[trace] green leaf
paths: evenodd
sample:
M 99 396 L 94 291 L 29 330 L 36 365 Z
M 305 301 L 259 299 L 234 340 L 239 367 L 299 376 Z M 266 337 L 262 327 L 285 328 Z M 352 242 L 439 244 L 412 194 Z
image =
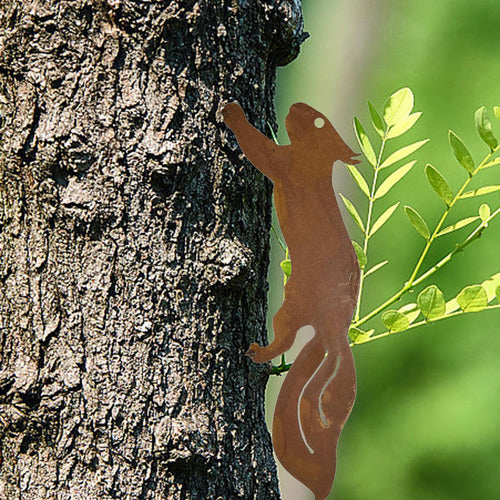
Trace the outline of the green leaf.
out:
M 483 140 L 491 149 L 497 148 L 498 142 L 492 131 L 492 126 L 486 108 L 483 106 L 475 112 L 475 125 L 478 132 L 480 136 Z
M 466 147 L 462 141 L 454 132 L 450 130 L 449 133 L 449 142 L 455 156 L 461 165 L 466 169 L 469 174 L 473 173 L 475 169 L 475 164 L 473 159 L 471 155 Z
M 410 323 L 408 318 L 403 314 L 395 310 L 388 310 L 382 314 L 382 321 L 386 327 L 390 332 L 399 332 L 408 329 Z
M 363 192 L 369 199 L 370 195 L 370 194 L 368 186 L 364 178 L 354 165 L 345 164 L 349 172 L 357 184 Z
M 495 290 L 497 300 L 500 302 L 500 287 L 499 285 L 496 289 L 496 292 Z
M 468 217 L 463 219 L 452 225 L 448 226 L 437 234 L 437 237 L 441 236 L 462 228 L 466 226 L 479 219 L 479 216 L 475 216 L 471 217 Z
M 365 278 L 385 266 L 389 261 L 387 260 L 384 261 L 379 263 L 374 266 L 367 271 L 366 270 L 365 277 Z
M 383 137 L 385 128 L 382 120 L 379 114 L 372 104 L 368 101 L 368 105 L 371 118 L 372 124 L 374 128 L 380 136 L 381 137 Z
M 487 295 L 488 301 L 489 303 L 493 300 L 495 296 L 495 292 L 498 286 L 500 286 L 500 273 L 497 273 L 491 277 L 481 283 L 481 285 L 485 290 Z
M 429 239 L 430 235 L 429 229 L 424 219 L 420 216 L 416 210 L 409 206 L 405 206 L 404 208 L 407 216 L 413 226 L 417 231 L 420 235 L 426 239 Z
M 416 162 L 415 160 L 408 163 L 398 169 L 386 178 L 381 184 L 377 190 L 374 196 L 374 200 L 378 199 L 388 193 L 391 188 L 409 172 Z
M 491 215 L 491 211 L 489 205 L 487 204 L 482 204 L 479 208 L 479 215 L 481 219 L 483 222 L 487 220 L 490 216 Z
M 449 185 L 446 180 L 440 172 L 434 167 L 430 164 L 427 164 L 425 171 L 428 181 L 433 189 L 443 200 L 448 206 L 453 199 L 453 194 Z
M 405 117 L 398 122 L 398 123 L 391 127 L 387 135 L 388 139 L 394 138 L 402 135 L 412 128 L 422 114 L 422 112 L 416 112 Z
M 411 113 L 414 103 L 414 97 L 412 91 L 408 88 L 402 88 L 391 95 L 385 104 L 383 113 L 384 119 L 389 127 L 390 126 L 395 124 Z
M 353 218 L 356 223 L 365 234 L 365 229 L 361 218 L 358 212 L 352 203 L 345 197 L 340 193 L 341 198 L 348 211 Z
M 494 114 L 496 118 L 496 119 L 500 121 L 500 107 L 496 106 L 494 106 Z
M 431 285 L 422 291 L 417 298 L 417 303 L 426 321 L 435 320 L 445 315 L 446 311 L 446 306 L 443 294 L 437 286 Z
M 375 166 L 377 161 L 376 158 L 375 153 L 367 135 L 366 134 L 364 129 L 358 119 L 354 117 L 355 133 L 358 141 L 363 152 L 365 156 L 372 166 Z
M 400 160 L 408 156 L 416 151 L 429 141 L 426 139 L 409 145 L 402 148 L 398 150 L 393 153 L 381 164 L 380 169 L 385 168 L 390 166 Z
M 500 272 L 491 277 L 486 280 L 482 282 L 480 286 L 485 290 L 487 297 L 488 303 L 492 301 L 495 297 L 496 288 L 500 286 Z M 459 309 L 459 306 L 456 298 L 455 298 L 447 302 L 446 307 L 446 315 Z
M 480 311 L 486 308 L 488 303 L 487 295 L 485 290 L 482 286 L 478 285 L 472 285 L 474 286 L 469 286 L 463 289 L 456 298 L 457 302 L 462 310 L 465 312 L 475 312 Z
M 464 193 L 460 196 L 460 199 L 468 198 L 482 195 L 487 194 L 498 191 L 500 190 L 500 185 L 494 185 L 490 186 L 487 186 L 475 189 L 475 190 L 468 191 Z
M 352 242 L 354 249 L 357 256 L 360 268 L 362 269 L 366 266 L 367 262 L 367 257 L 363 249 L 357 242 L 353 241 Z
M 290 277 L 291 273 L 291 261 L 290 259 L 286 259 L 282 261 L 281 261 L 280 265 L 287 279 Z
M 382 213 L 382 214 L 376 221 L 371 228 L 369 236 L 373 236 L 387 221 L 392 215 L 397 208 L 401 202 L 397 202 Z
M 420 311 L 416 303 L 411 303 L 404 306 L 402 306 L 398 311 L 398 312 L 405 315 L 408 319 L 410 324 L 411 324 L 417 319 L 420 314 Z
M 358 328 L 354 327 L 350 327 L 349 332 L 349 336 L 352 342 L 356 344 L 357 343 L 362 343 L 368 340 L 373 333 L 374 333 L 374 329 L 372 329 L 368 331 L 364 331 Z

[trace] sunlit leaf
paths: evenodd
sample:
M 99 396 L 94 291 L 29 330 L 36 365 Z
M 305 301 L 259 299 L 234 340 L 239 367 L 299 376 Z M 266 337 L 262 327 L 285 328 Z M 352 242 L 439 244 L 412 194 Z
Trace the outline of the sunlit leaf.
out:
M 495 290 L 497 300 L 500 302 L 500 287 L 499 285 L 496 289 L 496 292 Z
M 362 269 L 366 266 L 367 262 L 367 257 L 363 249 L 357 242 L 353 241 L 352 242 L 354 249 L 357 256 L 360 268 Z
M 350 165 L 346 164 L 346 166 L 351 175 L 357 184 L 363 192 L 364 193 L 365 193 L 367 197 L 370 197 L 370 194 L 368 186 L 364 178 L 354 165 Z
M 487 204 L 482 204 L 479 208 L 479 215 L 481 219 L 483 222 L 487 220 L 490 216 L 491 215 L 491 211 L 489 205 Z
M 358 141 L 363 152 L 365 156 L 372 166 L 375 166 L 377 161 L 376 158 L 375 153 L 368 137 L 366 134 L 364 129 L 358 119 L 354 117 L 355 133 Z
M 443 200 L 448 206 L 453 199 L 453 194 L 449 185 L 446 180 L 440 172 L 434 167 L 430 163 L 426 167 L 425 171 L 428 181 L 433 189 Z
M 460 199 L 473 197 L 487 194 L 498 191 L 500 190 L 500 185 L 490 185 L 492 186 L 487 186 L 475 189 L 475 190 L 468 191 L 464 193 L 460 196 Z
M 422 114 L 422 112 L 417 112 L 407 116 L 403 118 L 394 125 L 390 129 L 387 135 L 388 139 L 397 137 L 404 134 L 413 127 Z
M 361 343 L 368 340 L 373 333 L 374 333 L 374 329 L 368 330 L 369 331 L 364 331 L 358 328 L 354 327 L 350 327 L 349 331 L 348 333 L 350 338 L 353 343 Z
M 381 318 L 383 323 L 390 332 L 397 332 L 406 330 L 409 326 L 409 321 L 407 317 L 399 312 L 395 310 L 388 310 L 382 314 Z
M 376 220 L 371 229 L 369 235 L 370 237 L 374 235 L 387 221 L 391 216 L 397 208 L 401 202 L 397 202 L 382 213 L 382 215 Z
M 437 237 L 441 236 L 462 228 L 470 224 L 479 219 L 479 216 L 475 216 L 471 217 L 468 217 L 463 219 L 452 225 L 448 226 L 437 234 Z
M 357 210 L 351 202 L 345 197 L 340 193 L 341 198 L 348 211 L 353 218 L 356 223 L 364 233 L 365 229 L 361 218 Z
M 405 315 L 408 319 L 410 324 L 411 324 L 417 319 L 420 314 L 420 310 L 417 305 L 416 303 L 409 303 L 411 304 L 407 304 L 399 309 L 398 312 Z
M 374 196 L 374 200 L 380 198 L 389 192 L 390 189 L 409 172 L 416 162 L 415 160 L 408 163 L 398 169 L 386 178 L 381 184 L 377 190 Z
M 404 208 L 407 216 L 413 226 L 417 231 L 420 235 L 426 239 L 429 239 L 430 235 L 429 229 L 424 219 L 420 216 L 416 210 L 409 206 L 405 206 Z
M 429 141 L 426 139 L 409 145 L 402 148 L 398 150 L 393 153 L 381 164 L 380 169 L 385 168 L 390 166 L 400 160 L 408 156 L 416 151 Z
M 486 308 L 488 301 L 486 292 L 482 286 L 478 285 L 473 285 L 465 288 L 460 292 L 456 298 L 457 302 L 461 309 L 465 312 L 475 312 L 480 311 Z
M 494 106 L 494 112 L 496 119 L 500 121 L 500 107 L 496 106 Z
M 497 140 L 493 133 L 491 122 L 488 116 L 487 109 L 483 106 L 475 112 L 475 125 L 478 132 L 480 136 L 487 145 L 492 149 L 496 148 L 498 144 Z
M 495 293 L 498 286 L 500 286 L 500 273 L 497 273 L 491 277 L 481 283 L 481 285 L 485 290 L 487 295 L 488 301 L 489 302 L 491 302 L 495 297 Z
M 445 315 L 446 310 L 446 306 L 443 294 L 437 286 L 431 285 L 422 291 L 417 298 L 417 304 L 424 317 L 427 321 L 437 319 Z
M 291 274 L 291 261 L 290 259 L 286 259 L 282 261 L 281 260 L 280 266 L 282 269 L 286 277 L 289 278 Z
M 369 269 L 365 274 L 365 278 L 385 266 L 389 261 L 387 260 L 384 261 L 379 263 Z
M 374 128 L 381 137 L 383 137 L 385 128 L 382 119 L 377 111 L 372 104 L 368 101 L 368 105 L 371 118 L 372 124 Z
M 492 301 L 495 297 L 496 288 L 500 286 L 500 272 L 491 277 L 481 283 L 480 286 L 485 290 L 487 297 L 488 303 Z M 446 315 L 459 309 L 459 305 L 455 297 L 446 303 Z
M 454 132 L 450 130 L 449 133 L 449 142 L 455 156 L 462 166 L 471 174 L 474 172 L 475 166 L 474 160 L 466 147 L 462 141 Z
M 390 126 L 395 124 L 411 113 L 414 103 L 414 97 L 412 91 L 408 88 L 402 88 L 391 95 L 385 104 L 383 114 L 385 122 Z

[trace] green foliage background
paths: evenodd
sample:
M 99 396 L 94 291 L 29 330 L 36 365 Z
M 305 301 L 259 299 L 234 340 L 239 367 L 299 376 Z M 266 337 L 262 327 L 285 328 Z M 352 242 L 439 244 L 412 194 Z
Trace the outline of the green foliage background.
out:
M 411 0 L 407 2 L 355 0 L 304 0 L 306 29 L 311 35 L 298 59 L 279 74 L 278 122 L 282 125 L 290 104 L 302 100 L 324 112 L 352 148 L 359 151 L 352 129 L 352 117 L 356 115 L 369 127 L 367 98 L 380 109 L 388 95 L 401 87 L 410 86 L 416 97 L 415 109 L 424 113 L 415 127 L 404 138 L 399 146 L 428 137 L 432 140 L 414 156 L 419 162 L 386 198 L 385 207 L 401 199 L 399 210 L 373 239 L 371 265 L 389 257 L 391 263 L 373 276 L 367 285 L 366 308 L 373 307 L 398 288 L 418 256 L 424 242 L 409 224 L 401 207 L 406 203 L 417 209 L 432 226 L 442 211 L 442 202 L 430 189 L 423 171 L 428 161 L 440 169 L 455 189 L 464 174 L 448 146 L 448 129 L 453 129 L 467 145 L 477 161 L 488 151 L 474 129 L 473 114 L 479 106 L 500 106 L 500 3 L 496 0 Z M 500 495 L 500 334 L 498 310 L 449 319 L 365 345 L 354 346 L 358 380 L 357 403 L 341 437 L 337 474 L 331 498 L 351 500 L 372 499 L 398 500 L 497 499 Z M 483 236 L 434 276 L 434 281 L 449 300 L 466 285 L 479 283 L 500 270 L 500 223 L 497 217 Z M 282 294 L 281 251 L 275 244 L 271 284 L 271 316 L 278 309 Z M 364 201 L 344 167 L 339 165 L 334 176 L 336 190 L 347 194 L 363 210 Z M 465 202 L 455 212 L 454 221 L 475 214 L 480 203 L 486 202 L 493 208 L 500 206 L 499 192 Z M 456 232 L 436 242 L 427 262 L 434 262 L 465 234 Z M 486 171 L 480 185 L 499 184 L 499 166 Z M 272 419 L 273 395 L 279 388 L 279 377 L 273 377 L 268 418 Z M 354 239 L 360 234 L 347 213 L 344 218 Z M 279 142 L 288 143 L 284 127 L 280 127 Z M 359 165 L 363 174 L 368 165 Z M 493 124 L 500 137 L 498 122 Z

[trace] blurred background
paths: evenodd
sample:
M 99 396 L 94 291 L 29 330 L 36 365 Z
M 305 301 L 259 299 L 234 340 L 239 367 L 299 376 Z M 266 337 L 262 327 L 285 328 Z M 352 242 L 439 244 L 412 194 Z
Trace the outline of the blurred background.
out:
M 352 129 L 352 116 L 358 116 L 378 149 L 377 137 L 372 131 L 366 102 L 368 98 L 380 111 L 387 97 L 401 87 L 409 86 L 415 94 L 415 110 L 424 112 L 414 129 L 392 143 L 396 148 L 427 137 L 432 140 L 414 156 L 418 163 L 393 191 L 379 202 L 375 217 L 397 200 L 402 202 L 397 212 L 370 242 L 369 266 L 389 258 L 390 264 L 367 280 L 363 309 L 366 313 L 400 288 L 416 261 L 425 242 L 407 222 L 401 206 L 408 204 L 416 208 L 433 228 L 444 207 L 425 181 L 424 168 L 428 161 L 441 170 L 455 190 L 464 180 L 464 169 L 455 161 L 448 144 L 448 129 L 454 130 L 468 146 L 477 162 L 488 152 L 474 128 L 473 115 L 478 106 L 486 105 L 492 117 L 492 107 L 500 104 L 500 2 L 496 0 L 408 0 L 304 0 L 305 29 L 312 35 L 304 44 L 298 60 L 279 71 L 277 108 L 280 142 L 288 143 L 283 123 L 290 105 L 302 100 L 326 114 L 351 148 L 359 151 Z M 445 320 L 354 348 L 358 381 L 358 393 L 355 407 L 341 437 L 336 478 L 331 498 L 338 500 L 470 499 L 495 500 L 500 499 L 500 311 L 488 311 Z M 483 236 L 428 281 L 439 286 L 449 301 L 466 285 L 480 283 L 500 270 L 500 219 L 496 218 Z M 270 320 L 282 301 L 282 274 L 278 264 L 284 255 L 273 237 L 273 260 L 270 273 Z M 346 194 L 366 217 L 366 203 L 343 165 L 336 165 L 334 179 L 336 192 Z M 480 204 L 486 202 L 494 211 L 500 204 L 499 192 L 462 202 L 450 217 L 450 223 L 476 213 Z M 284 500 L 311 499 L 310 493 L 281 469 L 280 476 Z M 440 239 L 426 261 L 431 265 L 468 234 L 465 229 Z M 271 424 L 277 392 L 284 377 L 272 377 L 268 395 L 268 420 Z M 492 168 L 482 174 L 482 185 L 499 184 L 500 168 Z M 351 238 L 361 240 L 360 232 L 344 212 Z M 419 288 L 395 307 L 415 301 Z M 364 162 L 359 169 L 366 175 L 370 167 Z M 500 123 L 493 123 L 500 137 Z

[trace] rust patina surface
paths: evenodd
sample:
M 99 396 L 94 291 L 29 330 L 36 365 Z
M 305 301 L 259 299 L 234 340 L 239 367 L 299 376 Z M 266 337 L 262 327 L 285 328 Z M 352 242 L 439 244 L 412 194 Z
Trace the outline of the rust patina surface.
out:
M 288 471 L 313 491 L 317 500 L 326 499 L 331 489 L 335 473 L 337 440 L 355 402 L 356 382 L 354 363 L 348 339 L 348 331 L 358 298 L 359 282 L 359 268 L 357 258 L 340 213 L 332 186 L 332 166 L 337 159 L 350 164 L 359 162 L 352 157 L 357 155 L 347 146 L 325 116 L 306 104 L 298 103 L 292 106 L 286 119 L 290 145 L 277 145 L 251 125 L 238 103 L 229 103 L 223 110 L 224 121 L 235 134 L 241 149 L 252 164 L 273 181 L 275 202 L 279 222 L 290 253 L 292 272 L 286 285 L 284 303 L 273 319 L 274 339 L 266 348 L 252 343 L 248 353 L 255 362 L 262 363 L 269 361 L 290 349 L 300 328 L 311 324 L 316 334 L 303 348 L 286 377 L 278 398 L 273 421 L 273 443 L 278 459 Z

